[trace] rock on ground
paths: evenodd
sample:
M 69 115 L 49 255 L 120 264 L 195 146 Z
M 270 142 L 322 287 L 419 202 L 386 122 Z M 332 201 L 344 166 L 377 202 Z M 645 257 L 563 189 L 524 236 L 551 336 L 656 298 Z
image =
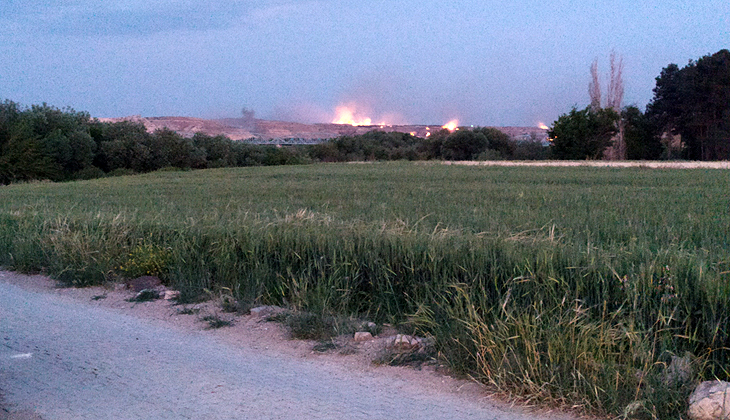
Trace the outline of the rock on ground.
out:
M 730 383 L 721 381 L 707 381 L 699 384 L 691 395 L 689 400 L 690 406 L 688 412 L 691 419 L 696 420 L 730 420 Z
M 373 339 L 372 333 L 368 332 L 356 332 L 354 335 L 354 340 L 355 342 L 368 341 Z

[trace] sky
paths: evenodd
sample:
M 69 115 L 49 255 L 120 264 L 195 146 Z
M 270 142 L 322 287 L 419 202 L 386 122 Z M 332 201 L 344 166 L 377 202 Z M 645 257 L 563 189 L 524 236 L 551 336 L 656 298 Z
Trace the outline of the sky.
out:
M 353 1 L 331 0 L 227 0 L 0 0 L 0 100 L 8 99 L 26 105 L 43 103 L 88 112 L 94 117 L 147 116 L 238 117 L 243 107 L 255 111 L 257 118 L 315 123 L 335 121 L 337 107 L 348 106 L 358 117 L 391 124 L 438 124 L 457 118 L 462 125 L 497 126 L 531 126 L 549 124 L 574 106 L 587 107 L 591 63 L 597 59 L 605 88 L 611 50 L 624 59 L 625 104 L 644 108 L 651 99 L 656 76 L 671 62 L 683 66 L 692 60 L 730 47 L 730 0 L 554 0 L 550 2 L 531 0 L 494 1 L 370 0 Z

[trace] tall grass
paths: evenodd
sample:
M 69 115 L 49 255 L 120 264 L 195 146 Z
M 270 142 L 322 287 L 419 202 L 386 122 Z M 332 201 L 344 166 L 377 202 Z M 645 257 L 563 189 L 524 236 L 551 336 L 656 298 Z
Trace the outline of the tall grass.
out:
M 375 320 L 406 324 L 436 338 L 438 351 L 453 367 L 507 393 L 533 401 L 576 407 L 589 412 L 652 418 L 680 418 L 693 383 L 702 378 L 730 378 L 730 261 L 730 175 L 727 171 L 572 168 L 492 168 L 395 163 L 358 165 L 324 165 L 161 173 L 63 184 L 29 184 L 0 187 L 0 264 L 23 271 L 43 270 L 71 285 L 92 284 L 121 275 L 133 256 L 146 249 L 165 250 L 163 279 L 192 300 L 204 290 L 230 290 L 239 300 L 288 305 L 313 312 L 367 316 Z M 672 380 L 670 361 L 690 353 L 694 369 L 688 380 Z

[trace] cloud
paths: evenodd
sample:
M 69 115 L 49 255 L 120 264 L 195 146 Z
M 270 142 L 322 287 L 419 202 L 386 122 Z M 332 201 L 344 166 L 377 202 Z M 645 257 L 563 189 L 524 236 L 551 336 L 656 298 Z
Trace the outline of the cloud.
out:
M 133 35 L 144 36 L 162 32 L 177 31 L 203 31 L 223 28 L 238 20 L 249 12 L 251 2 L 228 2 L 220 0 L 201 2 L 186 1 L 150 2 L 130 1 L 111 4 L 85 1 L 68 2 L 46 1 L 36 1 L 11 3 L 0 22 L 35 33 L 41 32 L 59 36 Z
M 244 21 L 249 24 L 263 24 L 282 19 L 308 8 L 316 6 L 317 2 L 305 1 L 305 2 L 274 4 L 273 5 L 269 4 L 252 10 L 246 15 Z
M 63 1 L 53 0 L 12 1 L 3 7 L 3 12 L 0 16 L 0 26 L 10 27 L 34 34 L 43 33 L 61 36 L 145 36 L 163 32 L 180 31 L 203 31 L 223 29 L 243 23 L 245 25 L 259 25 L 290 16 L 306 8 L 317 6 L 320 2 L 308 0 L 298 1 L 246 0 L 211 0 L 205 1 L 183 0 L 152 1 L 132 0 L 101 3 L 89 0 Z

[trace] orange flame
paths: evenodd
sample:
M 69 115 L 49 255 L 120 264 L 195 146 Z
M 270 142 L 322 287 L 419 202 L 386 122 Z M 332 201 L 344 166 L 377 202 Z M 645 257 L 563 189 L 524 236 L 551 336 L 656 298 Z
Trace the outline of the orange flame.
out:
M 336 108 L 336 116 L 332 123 L 337 124 L 346 124 L 354 126 L 367 125 L 372 125 L 372 121 L 371 118 L 357 116 L 354 106 L 341 105 Z
M 549 128 L 548 126 L 541 122 L 538 123 L 538 128 L 546 130 L 550 129 Z
M 442 128 L 446 129 L 452 132 L 457 129 L 458 125 L 458 120 L 455 119 L 448 122 L 448 123 L 442 126 Z

